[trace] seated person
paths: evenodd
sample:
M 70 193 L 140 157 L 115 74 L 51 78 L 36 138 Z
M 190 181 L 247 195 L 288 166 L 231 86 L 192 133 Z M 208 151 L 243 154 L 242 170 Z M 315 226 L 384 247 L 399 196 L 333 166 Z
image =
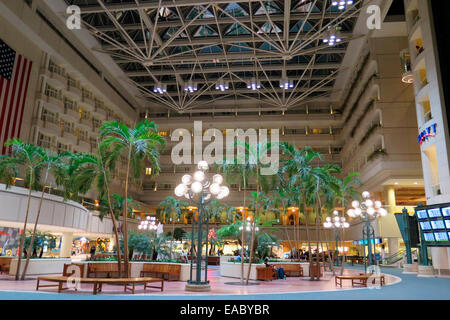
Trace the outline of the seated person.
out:
M 266 267 L 272 267 L 275 272 L 277 279 L 285 279 L 284 269 L 281 267 L 278 268 L 274 266 L 269 265 L 269 259 L 267 256 L 264 260 L 264 263 Z

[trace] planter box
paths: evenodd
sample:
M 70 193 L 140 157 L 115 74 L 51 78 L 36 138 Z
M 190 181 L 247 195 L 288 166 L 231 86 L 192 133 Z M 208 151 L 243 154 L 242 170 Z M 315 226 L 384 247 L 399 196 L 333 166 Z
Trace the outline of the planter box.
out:
M 236 263 L 224 261 L 222 259 L 220 266 L 220 272 L 221 276 L 227 277 L 240 278 L 241 276 L 241 262 L 234 262 Z M 304 278 L 309 276 L 309 262 L 283 262 L 284 265 L 289 263 L 296 264 L 300 264 L 303 270 Z M 250 276 L 250 280 L 257 280 L 257 274 L 256 267 L 262 267 L 266 264 L 255 264 L 253 263 L 251 267 Z M 244 263 L 244 277 L 246 278 L 248 270 L 248 263 Z M 227 260 L 231 257 L 227 257 L 226 256 Z M 275 263 L 269 263 L 269 265 Z
M 181 265 L 180 274 L 180 281 L 188 281 L 190 277 L 190 264 L 173 263 L 163 262 L 146 262 L 134 261 L 129 263 L 131 268 L 130 273 L 131 278 L 132 277 L 140 277 L 140 272 L 141 272 L 143 268 L 143 264 L 172 264 Z M 80 262 L 76 262 L 76 264 L 86 264 L 85 268 L 84 269 L 84 277 L 87 277 L 87 273 L 88 269 L 87 264 L 90 263 L 116 263 L 118 262 L 110 261 L 82 261 Z M 62 266 L 59 272 L 60 273 L 62 273 Z
M 30 259 L 29 264 L 27 270 L 27 275 L 38 275 L 53 274 L 57 274 L 62 275 L 63 269 L 64 264 L 72 263 L 70 258 L 56 258 L 54 259 Z M 16 275 L 18 259 L 15 258 L 11 261 L 9 275 Z M 22 273 L 25 263 L 26 259 L 22 259 L 20 269 L 21 269 L 20 273 Z

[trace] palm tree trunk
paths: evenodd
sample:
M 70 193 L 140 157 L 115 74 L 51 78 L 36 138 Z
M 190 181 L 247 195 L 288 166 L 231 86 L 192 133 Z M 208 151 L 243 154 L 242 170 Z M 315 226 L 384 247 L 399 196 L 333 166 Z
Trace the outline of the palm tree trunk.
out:
M 293 225 L 294 241 L 293 256 L 294 260 L 297 256 L 298 237 L 298 235 L 296 226 L 296 222 L 295 213 L 294 214 Z
M 116 240 L 117 257 L 118 263 L 118 274 L 120 278 L 122 275 L 121 253 L 120 244 L 120 240 L 117 226 L 117 222 L 111 203 L 110 189 L 109 191 L 107 176 L 103 161 L 102 155 L 99 152 L 99 158 L 100 160 L 102 173 L 106 182 L 105 187 L 107 195 L 107 200 L 110 213 L 113 225 L 114 232 Z M 99 149 L 99 145 L 97 145 L 98 150 Z
M 345 257 L 345 245 L 344 247 L 345 241 L 344 234 L 345 236 L 345 230 L 346 229 L 342 228 L 342 245 L 343 251 L 342 255 L 341 270 L 341 275 L 345 274 L 344 273 Z M 342 204 L 344 208 L 343 215 L 344 217 L 346 208 L 345 207 L 345 202 L 343 197 L 342 200 Z
M 289 236 L 289 233 L 287 229 L 284 229 L 286 234 L 286 236 L 288 240 L 289 246 L 291 249 L 292 250 L 293 245 Z
M 249 259 L 249 264 L 247 273 L 246 284 L 247 286 L 249 279 L 251 270 L 253 254 L 254 246 L 254 242 L 256 224 L 258 213 L 258 209 L 257 205 L 259 194 L 259 176 L 257 173 L 257 186 L 255 204 L 254 206 L 255 210 L 254 215 L 252 223 L 252 227 L 250 240 L 251 242 L 250 246 Z M 259 172 L 259 168 L 257 168 L 257 172 Z
M 309 214 L 307 211 L 305 195 L 303 197 L 303 202 L 306 220 L 306 235 L 308 243 L 308 250 L 309 254 L 308 256 L 309 264 L 310 280 L 314 280 L 313 274 L 312 257 L 311 245 L 309 229 Z
M 241 284 L 245 283 L 244 282 L 244 245 L 245 237 L 244 218 L 242 214 L 241 216 L 242 224 L 243 230 L 242 228 L 241 243 Z M 245 208 L 246 198 L 246 184 L 245 169 L 244 171 L 243 179 L 244 183 L 243 187 L 244 189 L 244 194 L 243 192 L 244 198 L 244 207 L 243 211 L 245 214 L 246 206 Z
M 23 230 L 20 241 L 18 257 L 17 269 L 16 271 L 15 280 L 19 280 L 20 267 L 21 265 L 22 253 L 24 246 L 24 242 L 26 234 L 26 230 L 29 212 L 29 210 L 31 199 L 32 186 L 33 176 L 33 171 L 31 168 L 30 173 L 29 190 L 28 195 L 27 206 L 24 223 Z
M 315 226 L 316 228 L 317 244 L 316 265 L 317 267 L 317 280 L 320 280 L 320 253 L 319 249 L 320 241 L 320 236 L 319 219 L 321 211 L 320 200 L 320 196 L 321 195 L 317 194 L 317 208 Z
M 107 197 L 107 199 L 111 217 L 112 219 L 113 227 L 115 235 L 116 241 L 117 254 L 118 266 L 118 272 L 120 278 L 122 275 L 121 253 L 120 244 L 120 240 L 118 232 L 117 223 L 111 204 L 111 202 L 109 189 L 106 185 Z
M 29 247 L 27 251 L 27 254 L 25 263 L 21 278 L 21 280 L 24 280 L 29 263 L 30 258 L 33 247 L 34 240 L 38 223 L 40 215 L 43 199 L 46 187 L 47 186 L 43 186 L 39 205 L 35 223 L 34 225 L 30 243 Z
M 128 203 L 127 199 L 128 193 L 128 186 L 129 174 L 130 166 L 131 152 L 131 148 L 129 148 L 129 152 L 127 162 L 127 167 L 125 184 L 124 197 L 123 219 L 123 225 L 124 247 L 124 252 L 125 274 L 127 278 L 130 276 L 129 270 L 128 239 L 127 219 L 128 211 Z

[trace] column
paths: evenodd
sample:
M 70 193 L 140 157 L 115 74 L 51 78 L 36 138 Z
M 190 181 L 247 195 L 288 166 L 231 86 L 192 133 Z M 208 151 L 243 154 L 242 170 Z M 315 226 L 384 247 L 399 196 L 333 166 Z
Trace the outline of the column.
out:
M 385 189 L 385 207 L 389 214 L 390 213 L 391 214 L 395 212 L 396 202 L 395 194 L 395 190 L 394 186 L 386 186 Z
M 71 254 L 73 239 L 74 238 L 73 233 L 68 232 L 64 232 L 62 236 L 62 241 L 60 253 L 60 257 L 63 258 L 71 257 Z
M 398 238 L 390 238 L 392 237 L 388 238 L 388 243 L 389 255 L 391 255 L 399 251 L 399 243 Z

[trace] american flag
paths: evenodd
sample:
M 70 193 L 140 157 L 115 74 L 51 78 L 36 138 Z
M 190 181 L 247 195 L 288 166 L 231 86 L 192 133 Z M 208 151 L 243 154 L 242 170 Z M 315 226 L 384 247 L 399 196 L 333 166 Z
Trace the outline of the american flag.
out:
M 0 106 L 1 110 L 0 117 L 0 145 L 1 155 L 10 151 L 3 145 L 9 138 L 19 137 L 21 129 L 25 103 L 29 80 L 32 66 L 32 62 L 16 52 L 4 42 L 0 38 Z

